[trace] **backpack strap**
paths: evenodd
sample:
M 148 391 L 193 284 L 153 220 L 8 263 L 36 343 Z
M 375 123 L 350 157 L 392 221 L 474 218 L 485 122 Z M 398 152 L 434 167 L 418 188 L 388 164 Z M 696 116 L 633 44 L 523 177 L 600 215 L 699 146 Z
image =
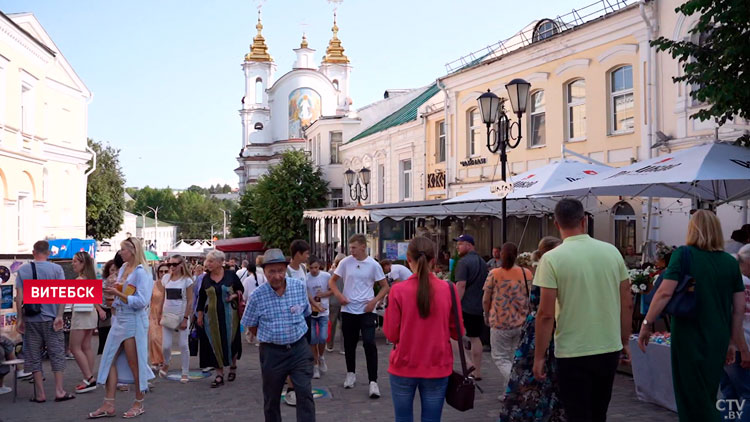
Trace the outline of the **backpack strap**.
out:
M 31 265 L 33 278 L 34 279 L 36 280 L 38 276 L 37 273 L 35 262 L 32 261 L 30 264 Z
M 458 346 L 462 369 L 462 376 L 467 377 L 469 373 L 469 370 L 467 370 L 467 366 L 463 344 L 463 332 L 462 327 L 459 316 L 456 295 L 456 293 L 452 282 L 447 281 L 451 295 L 453 312 L 452 312 L 458 332 Z M 471 368 L 472 371 L 475 368 Z

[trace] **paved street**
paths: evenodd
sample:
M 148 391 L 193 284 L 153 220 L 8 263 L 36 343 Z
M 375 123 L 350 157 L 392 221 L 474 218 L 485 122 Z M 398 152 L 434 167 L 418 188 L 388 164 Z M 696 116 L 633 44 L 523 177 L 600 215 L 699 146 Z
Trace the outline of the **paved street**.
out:
M 186 420 L 219 421 L 243 420 L 262 421 L 262 397 L 257 348 L 244 343 L 244 355 L 240 361 L 237 380 L 217 389 L 210 389 L 211 376 L 185 385 L 165 379 L 156 380 L 153 392 L 147 395 L 145 405 L 146 413 L 138 419 L 144 421 L 182 421 Z M 329 393 L 328 397 L 316 399 L 318 421 L 354 422 L 361 421 L 391 421 L 393 417 L 387 373 L 387 347 L 380 332 L 378 338 L 380 386 L 383 397 L 377 401 L 367 398 L 366 367 L 361 346 L 358 352 L 358 382 L 353 390 L 344 390 L 342 385 L 345 374 L 344 356 L 335 352 L 328 356 L 329 372 L 318 380 L 313 380 L 313 387 Z M 54 403 L 49 400 L 53 393 L 52 375 L 48 373 L 46 387 L 49 402 L 42 404 L 31 403 L 32 385 L 26 381 L 20 382 L 18 402 L 12 404 L 12 393 L 0 396 L 0 422 L 31 421 L 77 421 L 85 419 L 87 413 L 97 408 L 103 396 L 103 387 L 64 403 Z M 676 414 L 653 405 L 636 401 L 632 378 L 622 375 L 617 375 L 608 421 L 644 420 L 677 421 Z M 478 394 L 474 410 L 462 413 L 446 406 L 443 415 L 443 421 L 463 421 L 467 418 L 478 421 L 495 421 L 497 414 L 498 402 L 496 398 L 498 394 L 497 371 L 486 352 L 483 359 L 484 378 L 481 384 L 486 394 Z M 65 387 L 72 390 L 81 377 L 75 361 L 67 361 Z M 126 411 L 133 397 L 133 393 L 118 393 L 116 406 L 119 415 Z M 283 420 L 295 421 L 294 408 L 282 404 Z M 192 358 L 193 367 L 197 366 L 197 358 Z M 179 365 L 177 356 L 172 365 Z M 49 370 L 48 362 L 45 362 L 45 371 Z

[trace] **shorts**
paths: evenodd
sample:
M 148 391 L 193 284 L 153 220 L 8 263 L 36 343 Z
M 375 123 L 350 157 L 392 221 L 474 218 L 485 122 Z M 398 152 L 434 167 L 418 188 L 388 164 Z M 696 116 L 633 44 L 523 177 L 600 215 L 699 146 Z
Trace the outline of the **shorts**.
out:
M 485 325 L 483 315 L 478 315 L 468 314 L 464 312 L 462 313 L 465 330 L 465 336 L 472 338 L 476 338 L 480 337 Z
M 313 317 L 311 320 L 311 342 L 310 344 L 314 345 L 321 344 L 325 344 L 327 340 L 328 334 L 328 326 L 329 316 L 320 316 L 318 317 Z
M 38 372 L 42 370 L 42 358 L 43 350 L 46 348 L 48 354 L 53 372 L 63 372 L 65 368 L 65 343 L 63 331 L 55 331 L 53 327 L 53 321 L 44 321 L 42 322 L 25 322 L 25 330 L 23 347 L 24 359 L 24 370 L 31 372 Z
M 98 322 L 99 320 L 97 311 L 86 312 L 82 312 L 74 311 L 72 315 L 71 322 L 71 330 L 89 329 L 93 329 L 97 328 Z

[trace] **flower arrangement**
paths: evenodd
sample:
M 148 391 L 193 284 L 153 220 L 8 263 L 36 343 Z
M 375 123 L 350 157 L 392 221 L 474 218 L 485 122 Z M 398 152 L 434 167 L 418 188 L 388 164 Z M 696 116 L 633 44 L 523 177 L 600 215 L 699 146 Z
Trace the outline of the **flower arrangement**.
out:
M 628 271 L 629 280 L 631 285 L 631 290 L 633 294 L 646 293 L 650 289 L 653 284 L 654 277 L 654 273 L 653 268 L 649 267 L 645 269 L 632 269 Z
M 656 243 L 655 248 L 655 255 L 657 259 L 663 259 L 669 254 L 673 252 L 676 248 L 672 246 L 666 245 L 664 242 L 660 241 Z
M 532 253 L 528 252 L 523 252 L 517 256 L 515 264 L 521 267 L 528 268 L 536 267 L 539 263 L 533 259 Z

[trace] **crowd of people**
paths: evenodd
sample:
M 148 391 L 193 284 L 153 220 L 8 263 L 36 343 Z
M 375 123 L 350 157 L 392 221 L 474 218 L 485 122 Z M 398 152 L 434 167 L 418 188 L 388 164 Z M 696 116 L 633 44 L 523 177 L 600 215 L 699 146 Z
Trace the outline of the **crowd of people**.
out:
M 443 254 L 429 238 L 419 236 L 409 241 L 405 265 L 369 257 L 365 235 L 350 237 L 348 255 L 339 254 L 328 271 L 303 239 L 291 242 L 289 258 L 279 249 L 269 249 L 254 262 L 229 260 L 219 251 L 210 251 L 201 263 L 176 255 L 159 264 L 153 277 L 138 238 L 124 239 L 114 259 L 103 266 L 103 303 L 71 307 L 69 347 L 83 378 L 72 393 L 64 389 L 63 376 L 66 362 L 65 305 L 24 305 L 23 282 L 30 279 L 64 279 L 62 267 L 48 261 L 49 244 L 41 240 L 34 245 L 34 260 L 17 271 L 18 332 L 23 334 L 24 369 L 34 377 L 34 403 L 46 402 L 41 366 L 43 353 L 48 357 L 55 380 L 54 401 L 64 401 L 105 386 L 101 406 L 87 415 L 91 418 L 115 416 L 115 394 L 133 389 L 134 401 L 123 417 L 133 418 L 145 413 L 144 401 L 152 379 L 169 376 L 173 350 L 179 350 L 179 382 L 189 383 L 191 336 L 197 338 L 200 369 L 216 371 L 210 388 L 219 388 L 237 379 L 237 362 L 242 356 L 242 339 L 258 347 L 266 421 L 281 421 L 281 401 L 295 407 L 298 421 L 315 421 L 312 380 L 328 376 L 327 354 L 335 351 L 338 330 L 347 371 L 341 383 L 346 390 L 357 387 L 356 354 L 361 341 L 367 367 L 366 396 L 380 398 L 376 329 L 381 325 L 390 349 L 387 370 L 395 421 L 412 421 L 415 394 L 419 390 L 422 421 L 440 421 L 457 348 L 468 348 L 469 375 L 475 383 L 496 369 L 482 367 L 482 332 L 489 327 L 491 360 L 499 374 L 499 421 L 605 421 L 617 366 L 630 361 L 631 353 L 645 353 L 656 321 L 680 290 L 682 279 L 691 278 L 695 304 L 692 316 L 671 316 L 672 366 L 677 407 L 680 421 L 718 421 L 717 392 L 726 399 L 750 400 L 750 245 L 743 226 L 725 244 L 717 217 L 710 211 L 700 210 L 691 215 L 685 247 L 657 249 L 660 281 L 651 293 L 638 338 L 639 351 L 630 351 L 634 298 L 628 274 L 629 260 L 615 246 L 589 237 L 582 203 L 564 198 L 555 207 L 555 223 L 561 238 L 544 237 L 529 259 L 520 259 L 517 245 L 509 242 L 493 249 L 489 262 L 478 255 L 472 235 L 463 234 L 455 239 L 459 258 L 455 266 L 455 284 L 438 278 Z M 73 257 L 72 267 L 79 279 L 96 279 L 93 259 L 83 251 Z M 4 360 L 16 358 L 11 343 L 0 338 Z M 97 329 L 101 358 L 97 367 L 91 339 Z M 0 393 L 7 369 L 0 365 Z

